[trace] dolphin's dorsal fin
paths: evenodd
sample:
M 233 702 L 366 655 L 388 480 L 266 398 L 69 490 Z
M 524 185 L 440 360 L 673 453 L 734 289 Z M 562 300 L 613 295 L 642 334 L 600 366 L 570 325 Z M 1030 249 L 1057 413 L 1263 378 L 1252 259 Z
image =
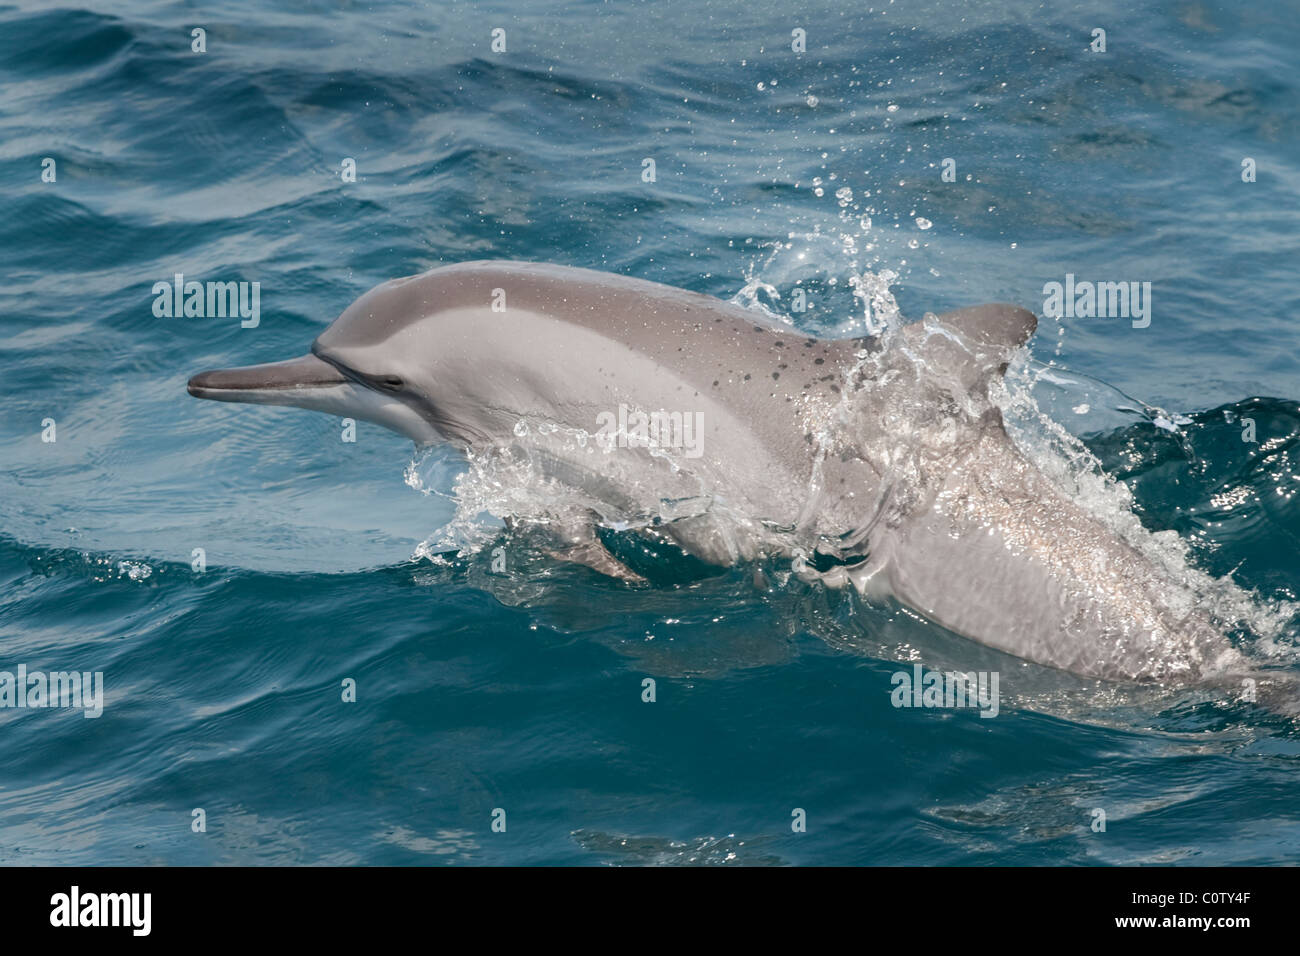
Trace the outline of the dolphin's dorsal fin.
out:
M 960 309 L 937 316 L 930 315 L 922 321 L 905 327 L 904 333 L 913 346 L 920 348 L 932 370 L 945 372 L 968 390 L 983 391 L 991 379 L 1004 373 L 1015 351 L 1025 343 L 1036 329 L 1037 317 L 1026 309 L 1006 304 L 989 304 Z
M 1001 347 L 1012 351 L 1023 345 L 1036 331 L 1037 317 L 1027 310 L 1013 305 L 999 303 L 963 308 L 940 315 L 937 320 L 943 325 L 957 332 L 972 345 Z

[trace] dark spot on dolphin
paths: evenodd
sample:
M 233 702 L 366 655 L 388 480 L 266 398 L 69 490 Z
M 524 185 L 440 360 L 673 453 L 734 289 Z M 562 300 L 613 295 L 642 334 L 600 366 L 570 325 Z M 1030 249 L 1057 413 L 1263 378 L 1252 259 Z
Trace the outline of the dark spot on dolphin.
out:
M 747 372 L 744 376 L 744 381 L 748 381 L 751 379 L 751 375 Z
M 775 380 L 779 380 L 780 376 L 780 372 L 774 371 L 770 376 Z

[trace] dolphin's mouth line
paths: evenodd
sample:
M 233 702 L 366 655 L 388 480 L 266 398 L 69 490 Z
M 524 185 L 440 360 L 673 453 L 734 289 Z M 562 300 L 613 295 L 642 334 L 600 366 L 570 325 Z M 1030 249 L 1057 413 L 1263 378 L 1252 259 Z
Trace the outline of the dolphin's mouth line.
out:
M 369 387 L 369 384 L 356 371 L 332 358 L 321 354 L 317 351 L 314 342 L 309 354 L 326 363 L 337 371 L 342 375 L 353 382 Z
M 374 391 L 400 398 L 399 392 L 405 384 L 399 376 L 366 376 L 336 359 L 320 353 L 313 344 L 310 354 L 331 366 L 348 379 L 361 386 Z

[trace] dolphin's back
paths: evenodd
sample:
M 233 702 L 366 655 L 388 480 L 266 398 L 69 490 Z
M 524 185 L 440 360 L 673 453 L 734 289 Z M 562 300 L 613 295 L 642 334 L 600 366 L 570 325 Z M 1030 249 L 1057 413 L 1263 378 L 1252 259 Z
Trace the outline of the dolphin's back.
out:
M 759 314 L 708 295 L 636 278 L 581 268 L 539 263 L 481 260 L 438 267 L 421 274 L 383 282 L 356 300 L 318 340 L 327 347 L 381 342 L 435 312 L 468 309 L 495 310 L 498 315 L 516 308 L 561 317 L 566 321 L 606 332 L 634 345 L 655 346 L 663 337 L 682 336 L 702 324 L 726 325 L 728 330 L 772 331 L 774 326 Z

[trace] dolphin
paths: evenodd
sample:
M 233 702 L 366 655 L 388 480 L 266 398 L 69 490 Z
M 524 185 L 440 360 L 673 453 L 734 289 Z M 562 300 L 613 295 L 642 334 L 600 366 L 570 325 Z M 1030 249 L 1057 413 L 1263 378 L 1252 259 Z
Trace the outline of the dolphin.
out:
M 582 493 L 586 514 L 564 529 L 565 556 L 631 581 L 636 577 L 601 546 L 594 527 L 626 522 L 713 565 L 729 565 L 765 557 L 787 558 L 800 578 L 853 588 L 872 600 L 892 598 L 952 632 L 1027 660 L 1091 677 L 1128 681 L 1194 681 L 1237 671 L 1241 657 L 1178 580 L 1060 491 L 1011 441 L 989 392 L 1036 329 L 1035 314 L 1009 304 L 968 307 L 863 338 L 818 339 L 734 303 L 648 281 L 582 269 L 511 261 L 474 261 L 385 282 L 360 297 L 315 339 L 308 354 L 284 362 L 202 372 L 188 381 L 190 395 L 220 401 L 293 406 L 375 422 L 419 443 L 451 442 L 470 455 L 522 455 L 550 479 Z

